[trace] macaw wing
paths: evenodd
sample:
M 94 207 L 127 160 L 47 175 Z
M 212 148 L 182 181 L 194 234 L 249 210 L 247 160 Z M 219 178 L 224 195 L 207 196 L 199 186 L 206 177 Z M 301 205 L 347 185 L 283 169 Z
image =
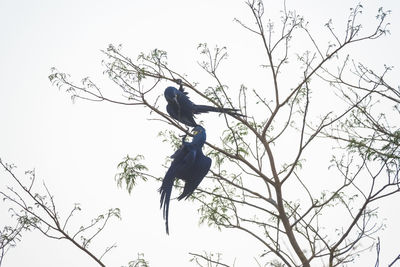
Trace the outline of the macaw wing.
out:
M 181 93 L 180 95 L 179 93 L 175 102 L 168 103 L 167 108 L 166 108 L 169 115 L 176 120 L 182 123 L 192 127 L 194 127 L 198 124 L 194 121 L 193 108 L 191 108 L 195 105 L 191 102 L 185 94 Z
M 194 127 L 198 124 L 194 121 L 194 103 L 190 101 L 190 99 L 184 94 L 182 93 L 177 95 L 177 102 L 179 103 L 180 111 L 180 121 L 185 124 L 192 127 Z
M 199 156 L 196 160 L 191 170 L 190 169 L 190 174 L 183 180 L 185 180 L 185 184 L 184 189 L 182 193 L 178 198 L 178 200 L 180 200 L 184 198 L 186 199 L 191 195 L 201 182 L 210 169 L 212 160 L 209 157 L 205 156 L 201 153 Z
M 178 95 L 177 93 L 177 101 L 179 105 L 182 112 L 190 113 L 193 115 L 194 106 L 195 106 L 193 102 L 191 101 L 187 95 L 183 93 L 179 93 Z
M 175 159 L 178 161 L 181 161 L 185 157 L 189 150 L 188 143 L 184 142 L 183 142 L 180 148 L 174 152 L 174 154 L 169 157 Z
M 189 143 L 187 150 L 187 152 L 183 160 L 184 163 L 187 168 L 192 168 L 193 164 L 195 164 L 196 157 L 197 153 L 196 149 L 191 148 Z
M 173 118 L 179 120 L 179 114 L 177 105 L 175 105 L 168 103 L 166 109 L 168 114 Z
M 174 162 L 182 162 L 182 166 L 187 166 L 187 167 L 191 166 L 194 162 L 196 157 L 196 151 L 191 144 L 191 143 L 184 142 L 180 148 L 172 155 L 169 157 L 174 158 Z

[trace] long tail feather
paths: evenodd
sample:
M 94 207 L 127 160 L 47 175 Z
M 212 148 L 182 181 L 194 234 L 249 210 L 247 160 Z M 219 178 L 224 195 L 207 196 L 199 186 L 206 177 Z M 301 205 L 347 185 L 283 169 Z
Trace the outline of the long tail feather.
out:
M 160 207 L 163 211 L 163 217 L 165 220 L 166 229 L 166 233 L 169 234 L 168 217 L 169 212 L 169 208 L 171 193 L 175 176 L 175 171 L 173 167 L 171 166 L 169 170 L 167 172 L 164 178 L 161 186 L 159 190 L 160 194 L 161 194 L 160 201 Z
M 213 112 L 227 113 L 227 114 L 239 116 L 246 116 L 242 114 L 241 114 L 239 109 L 225 108 L 221 108 L 205 105 L 195 105 L 194 109 L 196 114 L 200 113 Z

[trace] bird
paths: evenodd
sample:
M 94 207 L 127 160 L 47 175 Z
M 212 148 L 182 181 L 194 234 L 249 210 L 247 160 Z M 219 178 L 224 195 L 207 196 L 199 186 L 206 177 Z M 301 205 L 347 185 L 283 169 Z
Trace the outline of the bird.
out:
M 185 140 L 186 136 L 183 136 L 181 146 L 171 157 L 173 160 L 163 180 L 159 191 L 161 195 L 160 200 L 160 207 L 163 211 L 163 217 L 165 221 L 166 233 L 169 234 L 168 217 L 170 200 L 172 189 L 175 179 L 180 179 L 185 182 L 184 189 L 181 195 L 176 199 L 180 200 L 185 198 L 186 199 L 191 195 L 201 182 L 210 169 L 212 161 L 211 159 L 203 154 L 202 148 L 206 140 L 206 131 L 202 126 L 198 125 L 193 128 L 192 132 L 194 134 L 191 142 L 186 142 Z
M 179 90 L 172 86 L 167 87 L 164 92 L 164 96 L 168 103 L 166 109 L 169 115 L 176 120 L 186 125 L 194 128 L 197 124 L 194 119 L 196 114 L 211 112 L 217 112 L 226 113 L 232 115 L 245 116 L 239 113 L 238 114 L 238 109 L 224 108 L 215 107 L 206 105 L 197 105 L 192 102 L 187 95 L 188 93 L 184 91 L 182 84 L 180 82 L 180 86 Z

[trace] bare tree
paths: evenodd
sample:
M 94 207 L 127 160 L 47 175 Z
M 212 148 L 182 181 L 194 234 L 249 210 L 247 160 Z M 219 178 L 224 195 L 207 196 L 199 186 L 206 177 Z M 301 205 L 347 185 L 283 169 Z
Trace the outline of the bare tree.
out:
M 120 219 L 120 211 L 118 208 L 110 209 L 105 213 L 98 216 L 90 221 L 87 225 L 83 225 L 76 229 L 70 226 L 70 223 L 75 214 L 81 210 L 80 204 L 75 204 L 66 218 L 61 218 L 57 209 L 54 197 L 44 183 L 45 194 L 40 194 L 35 191 L 36 181 L 35 171 L 26 171 L 27 181 L 16 176 L 15 171 L 15 165 L 4 163 L 0 158 L 0 164 L 12 180 L 16 186 L 8 186 L 6 191 L 0 191 L 3 200 L 9 202 L 9 212 L 16 222 L 16 227 L 7 226 L 1 231 L 0 248 L 1 252 L 0 259 L 0 267 L 5 254 L 9 248 L 14 246 L 21 236 L 23 231 L 30 230 L 37 230 L 43 234 L 47 238 L 59 240 L 67 240 L 90 257 L 101 266 L 105 266 L 101 259 L 111 250 L 116 247 L 115 243 L 105 248 L 101 255 L 96 255 L 88 247 L 93 241 L 104 229 L 110 219 L 114 217 Z
M 193 253 L 189 253 L 189 254 L 194 257 L 189 261 L 193 261 L 199 266 L 203 266 L 202 263 L 203 260 L 205 262 L 207 267 L 218 266 L 228 267 L 230 266 L 221 262 L 221 253 L 210 253 L 204 252 L 201 254 Z M 235 264 L 231 265 L 234 266 L 235 266 Z
M 49 77 L 54 84 L 70 93 L 72 98 L 134 106 L 146 106 L 151 112 L 151 117 L 161 120 L 177 130 L 189 134 L 186 129 L 163 112 L 158 101 L 160 94 L 156 88 L 165 81 L 174 82 L 179 78 L 189 92 L 216 106 L 239 107 L 246 117 L 223 115 L 225 125 L 219 141 L 207 142 L 208 152 L 214 162 L 211 172 L 192 197 L 200 204 L 200 222 L 220 228 L 232 228 L 245 232 L 265 247 L 258 260 L 274 266 L 308 266 L 317 261 L 326 266 L 337 266 L 353 261 L 358 254 L 376 242 L 376 233 L 382 226 L 377 215 L 378 201 L 399 192 L 399 131 L 389 118 L 398 118 L 399 90 L 389 85 L 385 80 L 389 67 L 379 74 L 351 58 L 346 49 L 381 37 L 388 32 L 386 20 L 389 11 L 378 10 L 375 28 L 365 29 L 357 22 L 363 8 L 360 4 L 350 10 L 343 30 L 338 32 L 330 19 L 325 27 L 330 36 L 330 41 L 320 41 L 303 18 L 284 6 L 280 22 L 273 22 L 265 17 L 263 1 L 250 0 L 246 3 L 253 19 L 253 23 L 236 20 L 246 31 L 257 36 L 262 44 L 265 61 L 262 67 L 269 78 L 269 84 L 259 89 L 250 90 L 243 84 L 237 90 L 227 87 L 218 71 L 227 56 L 227 49 L 218 47 L 211 49 L 205 44 L 199 44 L 199 50 L 204 59 L 199 65 L 214 81 L 204 91 L 188 77 L 177 72 L 167 64 L 167 52 L 157 49 L 134 60 L 123 54 L 121 46 L 110 45 L 105 52 L 105 74 L 122 89 L 123 97 L 112 97 L 88 78 L 82 79 L 82 85 L 75 84 L 68 75 L 55 69 Z M 133 158 L 128 157 L 120 164 L 121 172 L 117 176 L 118 185 L 125 183 L 129 192 L 137 179 L 154 178 L 141 162 L 141 155 Z M 330 168 L 309 177 L 319 158 L 306 153 L 319 144 L 330 145 L 333 149 L 322 153 L 331 154 Z M 175 146 L 179 145 L 178 131 L 164 131 L 161 135 Z M 323 187 L 313 184 L 316 178 L 331 175 L 332 184 Z M 211 256 L 193 253 L 196 262 L 203 260 L 225 266 Z M 325 93 L 335 105 L 320 105 L 326 99 L 314 97 Z M 382 113 L 377 110 L 388 103 L 394 107 Z M 333 225 L 330 218 L 336 214 L 342 218 Z M 296 188 L 296 196 L 291 196 L 288 188 Z M 292 68 L 297 70 L 296 75 L 286 73 Z M 287 77 L 293 82 L 288 86 Z M 290 149 L 285 145 L 291 143 Z
M 9 225 L 4 226 L 2 230 L 0 232 L 0 267 L 6 254 L 9 250 L 11 248 L 15 247 L 18 241 L 20 241 L 21 235 L 21 230 L 22 232 L 26 228 L 24 222 L 25 221 L 17 221 L 15 225 L 13 226 L 7 226 Z

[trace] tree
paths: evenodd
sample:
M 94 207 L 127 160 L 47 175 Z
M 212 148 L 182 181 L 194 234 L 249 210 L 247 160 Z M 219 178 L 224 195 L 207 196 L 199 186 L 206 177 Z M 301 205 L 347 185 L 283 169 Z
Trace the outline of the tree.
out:
M 102 233 L 113 218 L 122 219 L 119 208 L 113 208 L 95 218 L 91 219 L 89 223 L 78 227 L 72 222 L 75 218 L 77 213 L 82 210 L 81 205 L 76 202 L 65 218 L 61 217 L 61 212 L 57 207 L 54 196 L 43 181 L 44 193 L 38 193 L 36 174 L 34 170 L 25 172 L 27 181 L 21 178 L 16 175 L 16 166 L 11 164 L 7 164 L 0 159 L 0 164 L 14 181 L 15 187 L 10 186 L 4 191 L 0 191 L 3 200 L 10 203 L 9 212 L 16 222 L 16 226 L 4 226 L 0 236 L 0 267 L 3 259 L 10 248 L 15 247 L 17 243 L 22 237 L 22 231 L 28 231 L 37 230 L 48 238 L 58 240 L 65 240 L 69 242 L 101 266 L 106 266 L 103 261 L 103 257 L 112 250 L 116 248 L 116 242 L 106 247 L 99 253 L 90 247 L 96 238 Z M 144 255 L 139 253 L 137 259 L 129 262 L 127 267 L 148 267 L 148 262 L 144 259 Z
M 262 244 L 265 249 L 259 260 L 274 266 L 309 266 L 317 261 L 332 267 L 352 261 L 364 249 L 375 245 L 376 232 L 383 227 L 377 214 L 378 201 L 399 192 L 399 132 L 391 118 L 398 118 L 399 92 L 384 80 L 391 68 L 387 67 L 379 74 L 348 56 L 348 48 L 379 38 L 388 33 L 386 21 L 389 11 L 378 10 L 376 27 L 364 30 L 358 22 L 363 7 L 359 5 L 351 9 L 343 31 L 338 33 L 330 20 L 325 26 L 331 38 L 326 42 L 315 35 L 304 18 L 284 6 L 281 21 L 274 23 L 265 18 L 263 1 L 248 1 L 247 5 L 253 17 L 254 24 L 236 20 L 248 32 L 257 36 L 264 49 L 263 75 L 269 77 L 262 88 L 252 90 L 243 84 L 238 89 L 228 87 L 219 73 L 221 64 L 227 59 L 227 47 L 210 49 L 207 44 L 200 44 L 198 48 L 204 59 L 199 66 L 211 77 L 213 85 L 204 90 L 190 78 L 176 71 L 167 64 L 167 52 L 156 49 L 133 60 L 122 53 L 122 47 L 111 45 L 103 52 L 107 58 L 104 62 L 105 72 L 124 94 L 123 98 L 113 98 L 88 78 L 82 79 L 82 86 L 72 82 L 67 74 L 54 69 L 49 78 L 54 84 L 70 93 L 72 98 L 108 102 L 125 105 L 144 106 L 150 110 L 152 117 L 163 121 L 175 130 L 160 131 L 160 135 L 175 148 L 179 145 L 179 132 L 191 133 L 167 115 L 158 101 L 160 93 L 154 89 L 165 83 L 181 79 L 190 94 L 216 106 L 239 107 L 246 118 L 223 115 L 224 124 L 219 141 L 207 142 L 208 152 L 214 163 L 211 172 L 192 197 L 200 206 L 200 222 L 222 229 L 231 228 L 243 231 Z M 160 180 L 146 169 L 141 155 L 124 158 L 119 166 L 121 171 L 116 177 L 119 185 L 125 184 L 129 192 L 139 179 Z M 206 261 L 209 265 L 220 262 L 220 256 L 193 254 L 195 262 Z M 330 156 L 330 168 L 319 168 L 321 157 Z M 343 217 L 334 225 L 329 223 L 332 215 Z M 324 154 L 315 154 L 319 145 L 328 148 Z M 288 194 L 290 188 L 297 188 L 297 195 L 292 196 Z M 378 110 L 389 105 L 394 107 L 382 113 Z M 365 246 L 362 241 L 371 243 Z
M 108 210 L 106 213 L 100 215 L 96 218 L 92 219 L 90 223 L 80 226 L 79 229 L 73 229 L 70 225 L 71 218 L 82 209 L 79 204 L 75 204 L 66 218 L 61 218 L 60 213 L 56 207 L 54 197 L 44 183 L 43 186 L 47 193 L 43 194 L 35 192 L 36 183 L 36 178 L 35 171 L 27 171 L 28 180 L 27 184 L 15 174 L 14 167 L 16 166 L 5 163 L 0 158 L 0 164 L 4 169 L 13 179 L 17 186 L 16 188 L 8 187 L 6 192 L 0 191 L 3 200 L 11 202 L 10 212 L 17 222 L 15 227 L 6 226 L 2 232 L 1 239 L 1 251 L 0 264 L 8 249 L 16 244 L 21 235 L 21 230 L 38 230 L 45 236 L 51 239 L 66 240 L 70 242 L 94 260 L 101 266 L 105 266 L 102 260 L 103 256 L 116 246 L 114 244 L 108 247 L 98 256 L 88 249 L 94 238 L 102 232 L 109 221 L 113 217 L 120 218 L 120 212 L 118 208 Z

